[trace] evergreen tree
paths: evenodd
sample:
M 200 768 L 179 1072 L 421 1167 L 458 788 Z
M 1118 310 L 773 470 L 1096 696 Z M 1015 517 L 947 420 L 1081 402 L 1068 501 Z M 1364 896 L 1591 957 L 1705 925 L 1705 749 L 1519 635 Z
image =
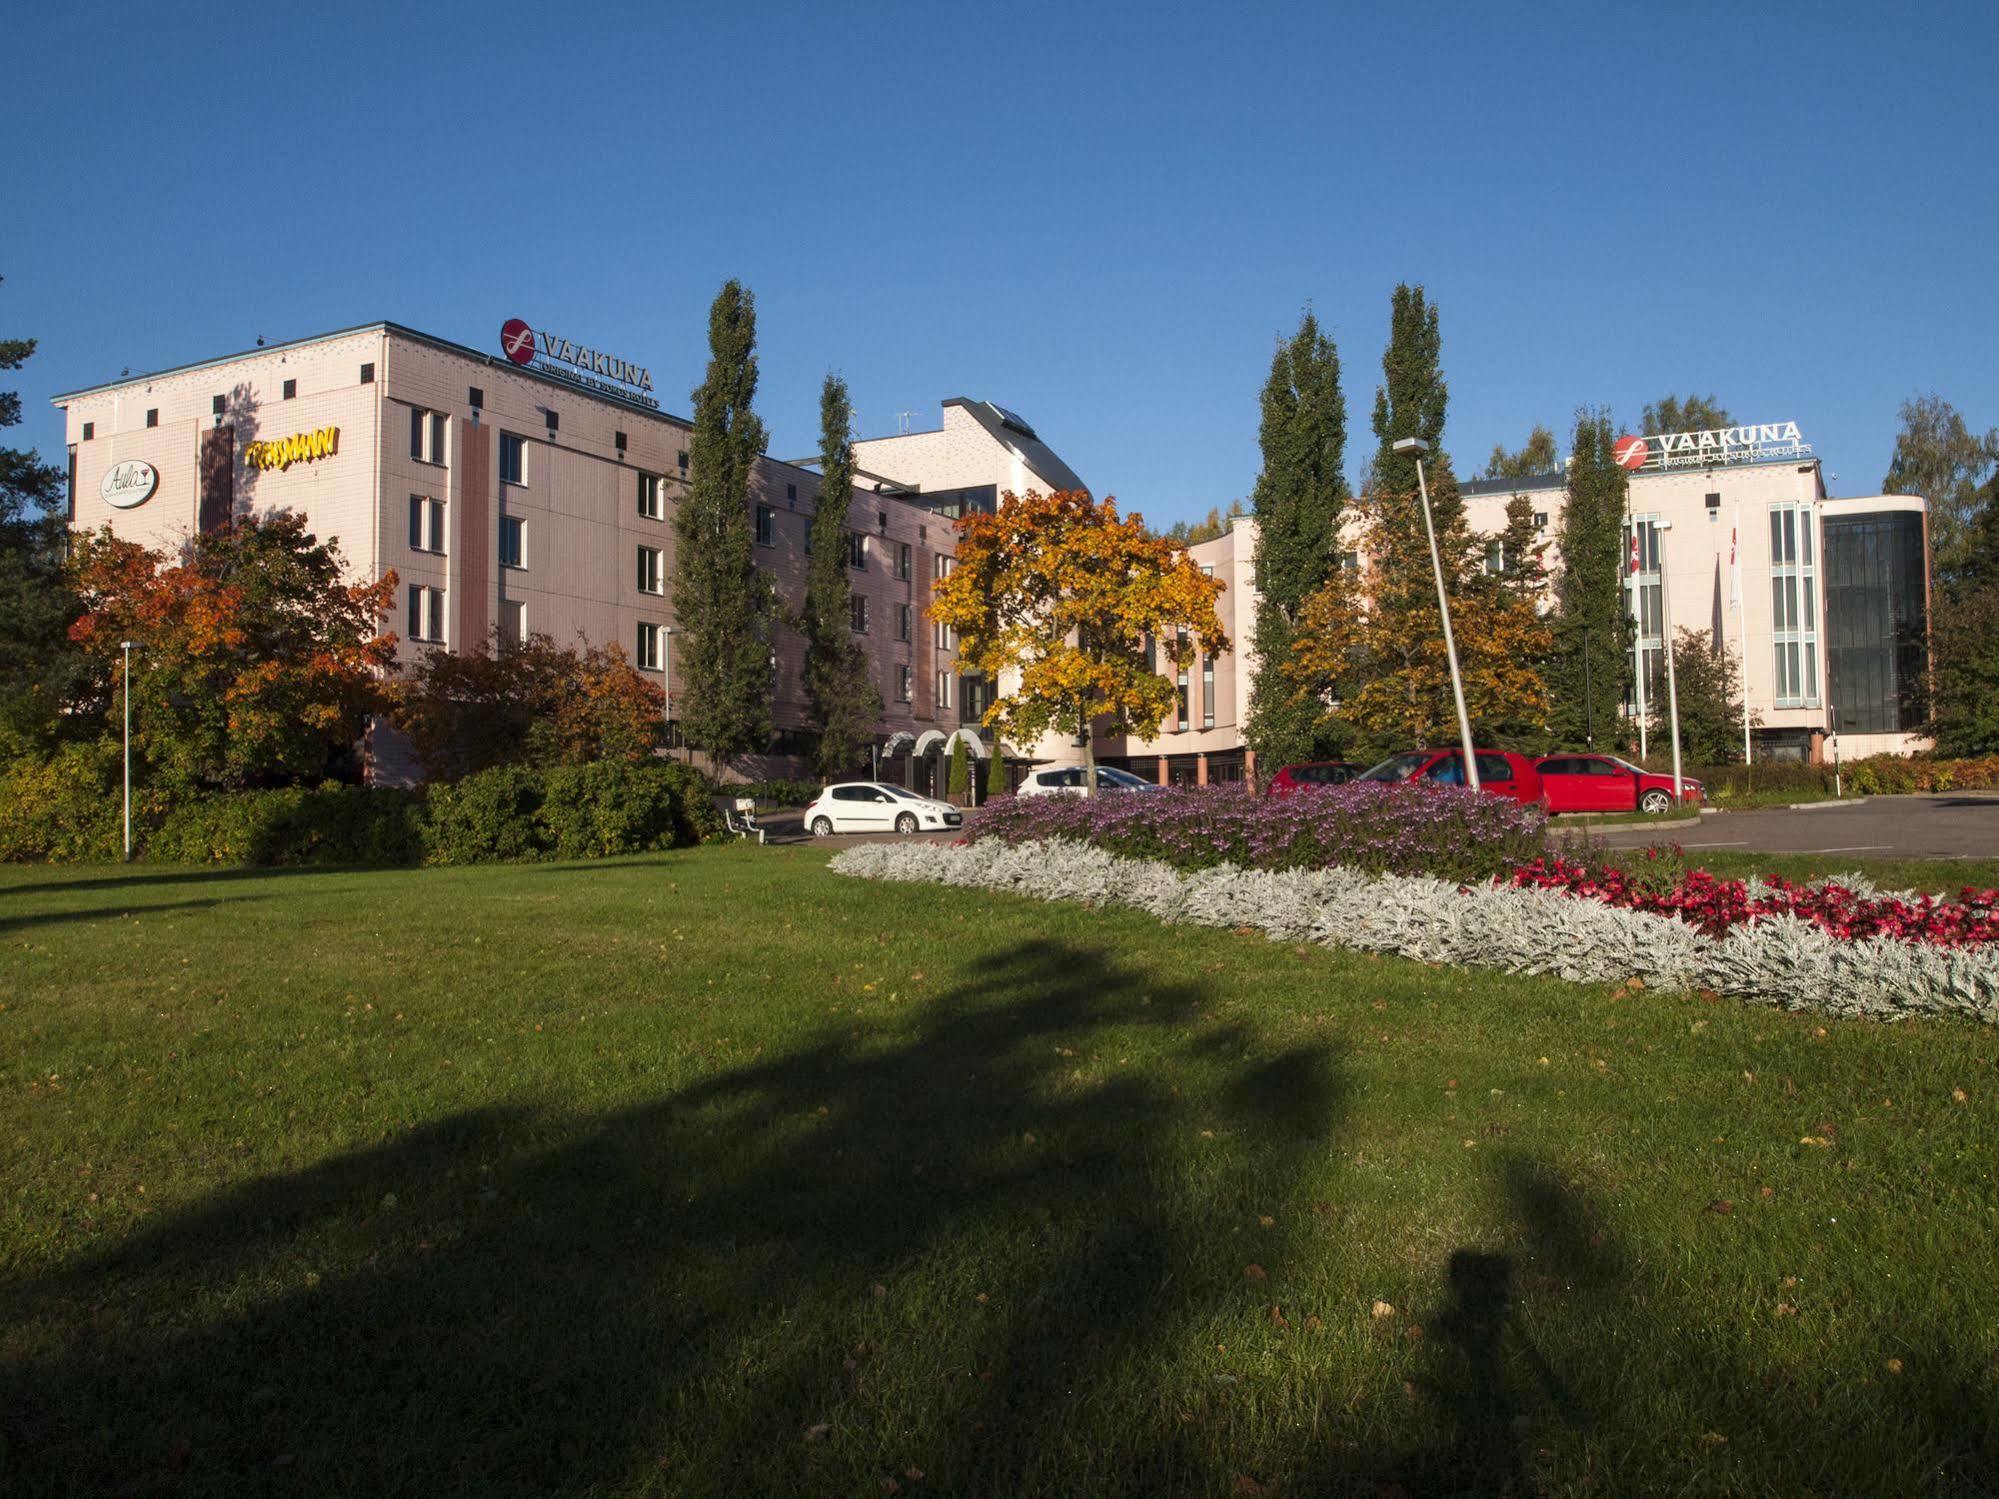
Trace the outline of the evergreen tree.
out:
M 62 512 L 63 471 L 30 451 L 0 447 L 0 758 L 47 745 L 64 724 L 63 708 L 87 688 L 88 670 L 83 654 L 69 642 L 68 629 L 83 607 L 64 574 L 67 528 Z M 35 352 L 35 340 L 0 339 L 0 370 L 17 370 Z M 17 392 L 0 392 L 0 429 L 19 423 L 21 407 Z
M 1340 525 L 1350 496 L 1344 475 L 1346 413 L 1336 346 L 1307 311 L 1293 337 L 1278 347 L 1261 396 L 1260 444 L 1264 461 L 1250 503 L 1258 525 L 1254 564 L 1260 591 L 1256 620 L 1256 665 L 1244 738 L 1268 773 L 1287 763 L 1324 757 L 1338 749 L 1338 735 L 1320 723 L 1319 705 L 1302 702 L 1283 670 L 1292 653 L 1296 623 L 1305 601 L 1338 569 Z
M 1408 437 L 1420 438 L 1430 446 L 1423 465 L 1438 535 L 1452 526 L 1462 507 L 1448 459 L 1441 445 L 1448 403 L 1448 389 L 1440 368 L 1441 341 L 1437 308 L 1427 300 L 1423 287 L 1398 284 L 1392 297 L 1390 338 L 1383 356 L 1383 384 L 1378 387 L 1371 424 L 1379 443 L 1370 474 L 1370 490 L 1416 495 L 1419 487 L 1415 455 L 1394 453 L 1393 443 Z M 1413 523 L 1421 527 L 1420 510 L 1415 510 Z
M 1675 632 L 1674 659 L 1682 747 L 1684 762 L 1695 765 L 1717 765 L 1737 762 L 1741 758 L 1743 710 L 1738 662 L 1733 652 L 1717 651 L 1712 633 L 1706 629 L 1681 628 Z
M 1562 562 L 1556 578 L 1555 656 L 1550 671 L 1552 728 L 1565 743 L 1611 745 L 1623 735 L 1618 715 L 1627 661 L 1628 605 L 1623 585 L 1624 533 L 1629 476 L 1611 454 L 1615 436 L 1607 410 L 1579 411 L 1572 447 L 1567 500 L 1558 536 Z
M 749 508 L 751 478 L 765 445 L 765 429 L 751 408 L 758 377 L 753 296 L 733 279 L 722 288 L 711 307 L 709 334 L 711 356 L 703 383 L 695 390 L 691 485 L 676 517 L 676 572 L 674 606 L 683 642 L 680 654 L 681 720 L 690 741 L 708 752 L 717 765 L 764 747 L 771 734 L 770 705 L 774 689 L 771 645 L 775 603 L 767 578 L 756 568 Z
M 995 733 L 992 752 L 988 758 L 986 769 L 986 794 L 988 798 L 1006 794 L 1009 788 L 1003 746 Z
M 1517 452 L 1508 452 L 1502 444 L 1496 444 L 1481 477 L 1488 479 L 1517 479 L 1550 472 L 1557 467 L 1559 458 L 1554 435 L 1549 428 L 1536 424 L 1526 444 Z
M 1505 511 L 1506 525 L 1494 540 L 1499 548 L 1500 569 L 1495 576 L 1499 586 L 1515 600 L 1540 610 L 1546 600 L 1548 575 L 1545 559 L 1547 545 L 1535 520 L 1534 499 L 1524 495 L 1516 495 L 1509 501 Z
M 1963 566 L 1937 589 L 1932 639 L 1935 658 L 1933 729 L 1939 751 L 1951 755 L 1983 755 L 1999 753 L 1999 474 L 1983 486 L 1981 503 L 1973 510 L 1963 554 Z
M 962 798 L 971 790 L 971 775 L 968 751 L 963 737 L 954 735 L 952 755 L 949 764 L 947 782 L 947 793 L 954 798 Z
M 865 652 L 853 636 L 850 621 L 849 517 L 854 471 L 851 443 L 851 407 L 845 381 L 828 373 L 822 388 L 821 487 L 814 519 L 802 627 L 806 642 L 805 677 L 810 727 L 818 733 L 817 767 L 824 776 L 846 773 L 861 762 L 879 724 L 883 701 L 870 675 Z

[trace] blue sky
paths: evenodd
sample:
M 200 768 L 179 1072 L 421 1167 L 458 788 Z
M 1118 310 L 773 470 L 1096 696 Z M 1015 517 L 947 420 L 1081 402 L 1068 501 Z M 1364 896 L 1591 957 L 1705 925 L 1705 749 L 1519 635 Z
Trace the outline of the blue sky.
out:
M 1257 394 L 1274 343 L 1309 302 L 1339 340 L 1350 406 L 1350 468 L 1360 468 L 1393 284 L 1422 281 L 1440 307 L 1452 406 L 1445 440 L 1464 475 L 1540 421 L 1565 431 L 1577 404 L 1603 402 L 1634 429 L 1642 403 L 1670 391 L 1714 391 L 1740 421 L 1798 420 L 1847 495 L 1878 487 L 1905 396 L 1935 388 L 1980 428 L 1999 421 L 1999 131 L 1992 123 L 1999 8 L 1988 4 L 1697 6 L 873 6 L 577 8 L 493 3 L 417 13 L 348 5 L 253 17 L 170 7 L 30 7 L 9 22 L 14 81 L 1 101 L 9 188 L 0 241 L 0 333 L 39 337 L 42 351 L 20 375 L 28 441 L 55 455 L 63 439 L 50 392 L 386 316 L 484 349 L 514 314 L 652 367 L 665 407 L 684 414 L 704 360 L 705 306 L 725 277 L 740 276 L 759 297 L 764 412 L 778 457 L 816 448 L 818 382 L 829 368 L 849 379 L 864 435 L 935 424 L 941 398 L 971 394 L 1018 409 L 1093 484 L 1163 524 L 1247 493 L 1257 472 Z

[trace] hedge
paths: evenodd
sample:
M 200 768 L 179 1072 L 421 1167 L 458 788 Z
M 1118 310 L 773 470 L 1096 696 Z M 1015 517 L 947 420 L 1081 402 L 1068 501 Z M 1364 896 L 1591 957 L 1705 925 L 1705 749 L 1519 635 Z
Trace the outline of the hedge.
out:
M 1779 762 L 1687 768 L 1687 774 L 1703 782 L 1710 804 L 1725 806 L 1731 801 L 1788 792 L 1811 798 L 1834 794 L 1836 767 L 1841 787 L 1847 795 L 1913 794 L 1999 788 L 1999 756 L 1959 759 L 1878 755 L 1834 765 Z
M 604 857 L 689 845 L 722 832 L 706 779 L 685 764 L 597 763 L 546 769 L 509 765 L 415 792 L 343 784 L 213 793 L 167 805 L 152 791 L 134 796 L 134 832 L 138 856 L 156 863 L 257 865 L 363 865 L 460 864 L 501 860 Z M 123 839 L 118 752 L 93 746 L 68 748 L 49 760 L 17 760 L 0 773 L 0 859 L 12 862 L 98 862 L 118 859 Z

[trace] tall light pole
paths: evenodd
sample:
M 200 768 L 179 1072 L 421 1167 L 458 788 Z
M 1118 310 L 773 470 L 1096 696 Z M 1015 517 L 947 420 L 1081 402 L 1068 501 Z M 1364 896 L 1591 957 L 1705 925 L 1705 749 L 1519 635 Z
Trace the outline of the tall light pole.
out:
M 663 675 L 663 690 L 665 701 L 665 715 L 669 755 L 672 755 L 673 722 L 671 696 L 671 662 L 672 640 L 676 632 L 676 626 L 663 625 L 661 655 Z
M 1463 752 L 1467 784 L 1474 790 L 1481 789 L 1464 695 L 1441 562 L 1427 490 L 1422 458 L 1429 450 L 1427 442 L 1414 436 L 1396 440 L 1391 449 L 1398 454 L 1408 453 L 1415 458 L 1421 504 L 1431 558 Z
M 120 642 L 123 655 L 123 715 L 124 719 L 123 746 L 123 858 L 129 862 L 132 852 L 131 780 L 131 654 L 137 643 L 129 639 Z
M 1672 757 L 1673 797 L 1676 808 L 1681 801 L 1683 788 L 1680 728 L 1678 716 L 1674 649 L 1667 580 L 1668 569 L 1664 565 L 1664 547 L 1661 543 L 1659 565 L 1661 597 L 1661 624 L 1665 650 Z M 1673 527 L 1670 518 L 1654 521 L 1655 532 L 1667 532 Z

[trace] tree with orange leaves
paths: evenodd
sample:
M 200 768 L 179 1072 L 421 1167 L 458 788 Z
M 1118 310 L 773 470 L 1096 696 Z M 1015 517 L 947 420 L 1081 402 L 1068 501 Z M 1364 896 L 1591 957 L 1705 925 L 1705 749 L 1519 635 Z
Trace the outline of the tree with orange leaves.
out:
M 955 569 L 936 586 L 930 609 L 932 619 L 958 632 L 961 661 L 1011 689 L 997 695 L 984 721 L 1021 744 L 1053 729 L 1081 735 L 1085 748 L 1085 794 L 1095 790 L 1093 732 L 1099 728 L 1150 740 L 1175 702 L 1175 686 L 1146 659 L 1148 638 L 1173 666 L 1185 665 L 1194 644 L 1212 656 L 1230 648 L 1214 607 L 1224 585 L 1203 573 L 1180 545 L 1147 533 L 1141 515 L 1121 516 L 1112 497 L 1099 502 L 1080 490 L 1005 495 L 995 514 L 969 514 L 959 521 Z
M 85 609 L 69 633 L 92 667 L 91 712 L 101 714 L 108 735 L 124 711 L 121 641 L 137 642 L 131 682 L 133 743 L 152 783 L 171 790 L 269 786 L 317 779 L 354 768 L 350 754 L 382 700 L 383 675 L 394 657 L 395 637 L 380 630 L 397 587 L 393 572 L 372 583 L 347 583 L 338 546 L 315 538 L 296 513 L 243 517 L 226 529 L 198 535 L 177 560 L 102 531 L 78 537 L 70 567 Z

